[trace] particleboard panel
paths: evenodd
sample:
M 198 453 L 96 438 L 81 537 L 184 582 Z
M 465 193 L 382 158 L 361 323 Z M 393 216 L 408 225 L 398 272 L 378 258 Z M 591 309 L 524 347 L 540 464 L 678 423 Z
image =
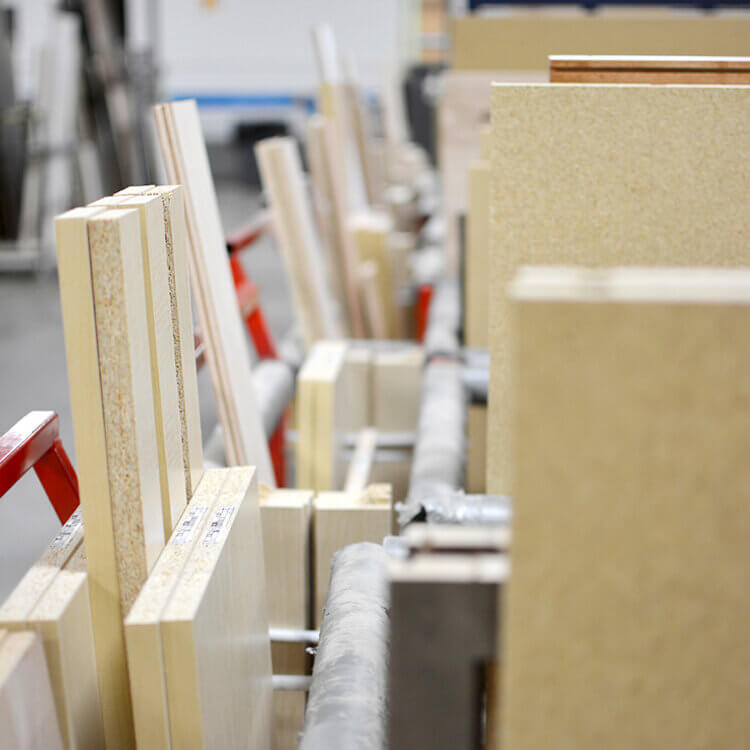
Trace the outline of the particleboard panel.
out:
M 296 448 L 296 482 L 298 488 L 314 487 L 315 478 L 314 429 L 316 384 L 317 370 L 320 365 L 318 359 L 320 355 L 317 347 L 313 346 L 298 373 L 295 400 L 295 424 L 298 436 Z
M 233 467 L 219 496 L 207 531 L 194 547 L 162 618 L 162 633 L 172 745 L 179 748 L 248 748 L 268 750 L 270 743 L 272 688 L 262 531 L 258 500 L 257 473 L 255 467 Z
M 204 468 L 196 367 L 194 349 L 194 329 L 191 299 L 185 211 L 185 191 L 182 185 L 156 186 L 147 192 L 161 196 L 163 207 L 172 317 L 181 436 L 186 485 L 187 499 L 191 498 L 203 474 Z
M 133 743 L 132 723 L 122 622 L 164 540 L 151 387 L 144 287 L 142 277 L 138 211 L 85 208 L 68 212 L 57 218 L 58 266 L 75 437 L 81 504 L 89 539 L 87 549 L 91 605 L 105 731 L 108 747 L 131 747 Z
M 490 117 L 492 83 L 497 81 L 516 82 L 542 82 L 548 79 L 545 71 L 518 72 L 497 70 L 493 71 L 468 71 L 448 70 L 441 75 L 441 89 L 437 117 L 437 138 L 438 160 L 441 180 L 443 209 L 446 220 L 446 233 L 444 243 L 448 271 L 457 276 L 460 270 L 460 248 L 459 221 L 468 209 L 469 196 L 468 169 L 473 162 L 480 158 L 480 135 L 483 128 L 489 125 Z
M 750 595 L 747 589 L 750 473 L 744 450 L 750 438 L 750 355 L 746 335 L 750 321 L 750 275 L 749 271 L 623 269 L 608 273 L 556 268 L 528 270 L 511 288 L 516 325 L 514 368 L 518 379 L 517 448 L 512 551 L 513 572 L 504 612 L 503 747 L 572 749 L 605 748 L 744 748 L 750 733 L 750 719 L 744 698 L 750 690 L 750 656 L 747 639 Z
M 212 469 L 205 473 L 179 522 L 142 589 L 125 622 L 125 631 L 136 739 L 138 747 L 167 748 L 171 746 L 166 685 L 161 634 L 161 618 L 189 555 L 198 538 L 203 535 L 211 517 L 210 512 L 229 473 L 229 469 Z
M 664 87 L 658 86 L 548 84 L 523 86 L 501 85 L 494 87 L 490 269 L 490 325 L 491 375 L 488 422 L 488 492 L 509 494 L 511 482 L 511 420 L 513 401 L 510 378 L 510 345 L 512 332 L 503 291 L 521 264 L 640 265 L 704 265 L 737 266 L 750 264 L 750 214 L 745 203 L 750 187 L 750 164 L 736 156 L 750 149 L 750 130 L 743 126 L 750 115 L 750 89 L 741 87 Z
M 373 385 L 373 424 L 380 432 L 412 432 L 416 430 L 419 412 L 423 357 L 421 347 L 413 346 L 389 351 L 382 351 L 374 353 L 372 381 Z
M 310 169 L 318 199 L 319 213 L 323 215 L 323 224 L 328 247 L 329 267 L 333 268 L 332 275 L 338 278 L 343 306 L 347 313 L 351 334 L 356 338 L 364 338 L 364 326 L 358 286 L 357 270 L 359 263 L 357 251 L 347 225 L 349 206 L 341 166 L 336 158 L 333 124 L 325 117 L 318 114 L 310 118 L 308 129 L 308 154 Z
M 646 56 L 642 55 L 549 55 L 549 81 L 557 83 L 626 83 L 724 85 L 746 85 L 750 83 L 750 58 L 734 57 Z
M 393 229 L 393 222 L 385 212 L 368 211 L 355 214 L 350 218 L 349 227 L 353 240 L 357 249 L 360 262 L 373 261 L 377 266 L 377 284 L 378 294 L 385 321 L 387 338 L 401 338 L 400 318 L 396 305 L 396 292 L 389 239 L 389 234 Z
M 227 456 L 231 463 L 257 465 L 260 479 L 271 486 L 276 485 L 253 384 L 246 338 L 241 322 L 227 257 L 216 196 L 195 100 L 184 100 L 157 108 L 157 119 L 163 151 L 171 181 L 184 184 L 187 229 L 195 296 L 202 329 L 207 341 L 206 353 L 213 379 L 222 423 L 224 427 Z
M 105 741 L 94 642 L 90 603 L 85 546 L 82 542 L 28 617 L 28 627 L 36 629 L 42 639 L 63 743 L 66 750 L 81 750 L 103 747 Z
M 159 467 L 164 536 L 168 538 L 187 501 L 181 438 L 179 397 L 177 385 L 173 322 L 171 306 L 173 290 L 170 285 L 162 198 L 152 195 L 120 195 L 101 199 L 94 204 L 114 208 L 129 208 L 138 210 L 140 218 L 143 278 L 150 353 L 150 365 Z
M 26 620 L 32 608 L 36 605 L 70 557 L 75 551 L 83 537 L 82 516 L 80 506 L 71 516 L 58 533 L 51 541 L 39 560 L 29 569 L 0 607 L 0 628 L 12 628 L 21 627 Z
M 487 406 L 470 404 L 468 409 L 467 432 L 468 443 L 467 448 L 466 483 L 466 492 L 483 494 L 486 490 L 487 425 Z
M 302 327 L 308 347 L 320 339 L 342 337 L 343 330 L 336 314 L 327 281 L 324 256 L 306 188 L 304 172 L 296 142 L 290 137 L 279 137 L 260 141 L 255 149 L 264 188 L 268 196 L 279 246 L 285 263 L 295 302 L 298 321 Z
M 5 633 L 0 639 L 0 736 L 3 740 L 3 750 L 62 750 L 63 746 L 40 636 L 30 632 Z
M 476 70 L 546 70 L 548 54 L 664 55 L 718 55 L 741 56 L 750 54 L 750 14 L 741 11 L 714 13 L 671 12 L 666 10 L 624 12 L 610 10 L 591 13 L 579 9 L 562 11 L 509 13 L 492 18 L 475 14 L 453 19 L 453 68 Z
M 490 231 L 490 162 L 482 160 L 473 163 L 469 170 L 469 207 L 467 222 L 466 249 L 464 260 L 464 328 L 465 344 L 470 347 L 488 348 L 488 314 L 489 296 L 488 263 Z
M 310 627 L 310 584 L 311 522 L 313 493 L 305 490 L 277 490 L 262 493 L 260 502 L 270 627 L 304 629 Z M 275 691 L 273 697 L 273 736 L 275 750 L 297 750 L 297 734 L 302 730 L 306 698 L 304 691 Z M 303 644 L 272 643 L 272 666 L 275 674 L 304 674 L 308 672 L 309 661 Z
M 320 492 L 313 501 L 314 607 L 313 614 L 314 626 L 319 629 L 328 592 L 331 561 L 334 553 L 343 547 L 358 542 L 371 542 L 382 545 L 383 538 L 391 533 L 392 502 L 388 501 L 373 501 L 358 493 L 334 492 Z

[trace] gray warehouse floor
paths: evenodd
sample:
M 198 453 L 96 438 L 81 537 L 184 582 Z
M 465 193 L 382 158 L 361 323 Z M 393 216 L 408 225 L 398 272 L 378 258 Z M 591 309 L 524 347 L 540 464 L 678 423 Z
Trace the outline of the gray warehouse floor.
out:
M 0 275 L 0 344 L 3 353 L 0 368 L 0 435 L 31 410 L 53 410 L 58 413 L 63 444 L 75 466 L 75 453 L 57 275 L 52 273 L 37 275 Z M 60 523 L 32 470 L 0 501 L 0 602 L 4 599 L 58 530 Z M 279 340 L 292 324 L 289 294 L 281 261 L 272 238 L 265 238 L 245 254 L 243 260 L 252 279 L 260 284 L 262 308 L 273 333 Z M 218 186 L 219 202 L 226 233 L 233 230 L 251 218 L 259 203 L 257 194 L 244 185 L 229 183 Z M 217 422 L 214 398 L 207 367 L 198 374 L 204 440 Z

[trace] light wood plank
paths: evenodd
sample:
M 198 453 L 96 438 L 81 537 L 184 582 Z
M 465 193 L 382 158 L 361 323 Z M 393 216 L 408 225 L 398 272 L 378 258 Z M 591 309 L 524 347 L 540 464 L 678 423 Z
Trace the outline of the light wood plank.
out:
M 349 228 L 358 251 L 360 262 L 373 261 L 377 266 L 377 277 L 378 293 L 386 325 L 387 338 L 402 338 L 399 315 L 396 305 L 396 292 L 389 241 L 389 235 L 393 228 L 393 223 L 390 217 L 383 212 L 367 211 L 353 215 L 349 221 Z
M 179 184 L 126 189 L 117 194 L 132 194 L 127 190 L 142 190 L 144 194 L 160 196 L 163 204 L 165 237 L 173 331 L 181 436 L 187 498 L 191 498 L 203 474 L 203 454 L 194 348 L 194 330 L 191 300 L 184 187 Z
M 741 266 L 750 264 L 750 215 L 745 209 L 745 197 L 750 190 L 750 164 L 737 156 L 750 148 L 750 133 L 735 126 L 750 117 L 750 89 L 743 87 L 685 87 L 549 84 L 534 86 L 501 85 L 494 87 L 490 280 L 490 329 L 491 375 L 488 423 L 488 492 L 509 494 L 512 483 L 512 452 L 511 427 L 514 399 L 510 374 L 512 325 L 503 291 L 521 264 L 642 265 L 700 265 Z
M 336 158 L 333 126 L 323 115 L 313 115 L 308 125 L 308 147 L 311 175 L 315 183 L 319 198 L 327 213 L 327 231 L 326 235 L 329 240 L 329 250 L 334 251 L 329 257 L 335 259 L 333 264 L 338 271 L 344 302 L 352 335 L 356 338 L 364 337 L 363 313 L 358 290 L 358 270 L 359 261 L 356 247 L 347 226 L 349 211 L 349 204 L 346 194 L 341 167 Z
M 745 334 L 750 324 L 750 273 L 746 270 L 690 269 L 620 269 L 608 271 L 529 269 L 510 288 L 516 317 L 514 369 L 518 376 L 517 467 L 513 490 L 513 574 L 504 612 L 503 747 L 569 749 L 655 747 L 744 747 L 750 726 L 745 700 L 750 684 L 747 626 L 750 604 L 747 585 L 750 471 L 744 453 L 750 434 L 747 406 L 750 401 L 750 355 Z
M 138 211 L 91 208 L 70 211 L 57 218 L 58 264 L 82 510 L 89 540 L 87 548 L 91 606 L 107 747 L 131 747 L 134 742 L 122 621 L 164 542 L 151 385 Z
M 369 338 L 380 340 L 387 338 L 387 325 L 380 294 L 380 285 L 378 281 L 379 270 L 376 262 L 372 260 L 360 262 L 358 274 L 361 294 Z
M 477 493 L 482 494 L 486 492 L 487 435 L 487 406 L 471 404 L 468 409 L 467 430 L 467 454 L 466 477 L 466 492 L 471 493 Z
M 203 536 L 212 516 L 211 512 L 221 489 L 229 474 L 229 469 L 213 469 L 205 473 L 177 526 L 142 589 L 125 622 L 125 630 L 136 738 L 139 747 L 156 748 L 171 748 L 167 692 L 161 634 L 161 618 L 194 545 Z
M 314 596 L 314 608 L 313 615 L 315 627 L 320 627 L 323 609 L 327 597 L 332 557 L 334 553 L 343 547 L 357 542 L 371 542 L 382 545 L 383 538 L 391 533 L 392 504 L 390 500 L 370 499 L 367 494 L 339 492 L 319 492 L 313 502 Z
M 209 342 L 207 353 L 225 434 L 225 445 L 230 463 L 257 465 L 261 479 L 272 487 L 275 483 L 261 418 L 254 391 L 245 335 L 240 319 L 226 254 L 218 207 L 196 104 L 191 100 L 170 103 L 157 110 L 162 150 L 171 154 L 166 161 L 171 181 L 184 183 L 187 225 L 194 289 L 202 328 Z
M 380 432 L 411 432 L 416 430 L 419 412 L 422 372 L 424 357 L 421 348 L 417 346 L 400 347 L 390 351 L 377 351 L 374 356 L 373 365 L 373 424 Z
M 280 628 L 307 629 L 310 625 L 310 583 L 311 525 L 313 492 L 304 490 L 277 490 L 261 493 L 260 503 L 270 626 Z M 273 745 L 276 750 L 297 750 L 297 734 L 301 731 L 306 699 L 305 692 L 275 691 L 273 698 L 274 713 L 273 724 Z M 309 674 L 309 661 L 304 644 L 272 642 L 272 664 L 274 674 Z
M 257 144 L 255 150 L 263 183 L 274 218 L 274 225 L 292 288 L 298 320 L 303 330 L 308 347 L 321 338 L 342 338 L 343 329 L 337 317 L 325 277 L 323 252 L 313 219 L 309 199 L 305 189 L 303 169 L 296 144 L 290 137 L 266 139 Z
M 153 400 L 158 457 L 163 521 L 165 539 L 170 535 L 187 502 L 185 473 L 182 453 L 179 398 L 177 386 L 173 320 L 171 308 L 172 290 L 170 286 L 163 207 L 160 196 L 147 195 L 119 195 L 101 199 L 93 204 L 114 208 L 129 208 L 138 210 L 140 219 L 143 279 L 148 329 Z
M 272 689 L 262 532 L 258 502 L 257 471 L 251 467 L 233 467 L 220 494 L 206 534 L 196 544 L 162 618 L 162 632 L 172 745 L 181 748 L 244 748 L 262 750 L 270 749 L 270 730 Z
M 29 632 L 6 633 L 0 641 L 0 735 L 3 739 L 3 747 L 9 750 L 62 750 L 63 746 L 54 705 L 47 668 L 39 635 Z
M 29 613 L 41 598 L 70 557 L 74 554 L 83 536 L 82 515 L 80 506 L 71 516 L 66 523 L 50 543 L 38 561 L 27 571 L 0 608 L 0 628 L 12 628 L 25 621 Z
M 367 428 L 360 431 L 358 436 L 353 455 L 348 468 L 344 485 L 344 491 L 348 493 L 363 493 L 370 482 L 377 444 L 377 431 L 373 428 Z
M 90 602 L 85 545 L 83 541 L 28 617 L 27 627 L 35 629 L 41 637 L 50 675 L 51 685 L 64 747 L 68 750 L 82 750 L 104 746 L 105 740 L 97 670 Z

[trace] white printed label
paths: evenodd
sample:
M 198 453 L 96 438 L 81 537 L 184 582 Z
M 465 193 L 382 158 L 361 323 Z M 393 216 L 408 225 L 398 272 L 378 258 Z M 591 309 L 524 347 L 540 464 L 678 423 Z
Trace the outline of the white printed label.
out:
M 70 543 L 73 537 L 82 524 L 82 518 L 80 506 L 70 517 L 49 545 L 51 549 L 59 550 L 67 547 Z
M 222 530 L 230 519 L 234 511 L 234 507 L 230 506 L 222 506 L 217 512 L 208 529 L 203 542 L 203 546 L 209 546 L 217 544 L 220 540 Z
M 208 510 L 208 505 L 198 505 L 188 509 L 186 516 L 174 533 L 171 542 L 172 545 L 185 545 L 191 541 L 200 522 Z

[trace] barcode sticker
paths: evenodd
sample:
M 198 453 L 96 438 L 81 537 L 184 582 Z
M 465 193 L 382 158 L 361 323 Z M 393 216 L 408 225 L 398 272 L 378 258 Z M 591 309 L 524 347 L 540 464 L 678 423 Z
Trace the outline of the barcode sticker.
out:
M 234 512 L 234 507 L 230 506 L 222 506 L 216 513 L 210 525 L 203 541 L 203 546 L 211 546 L 217 544 L 220 540 L 222 530 Z
M 80 506 L 71 516 L 51 542 L 49 546 L 52 549 L 62 549 L 68 546 L 75 534 L 82 524 L 82 518 Z
M 188 509 L 185 519 L 181 522 L 178 528 L 173 535 L 171 542 L 172 545 L 185 545 L 191 541 L 201 520 L 208 511 L 208 505 L 197 505 Z

